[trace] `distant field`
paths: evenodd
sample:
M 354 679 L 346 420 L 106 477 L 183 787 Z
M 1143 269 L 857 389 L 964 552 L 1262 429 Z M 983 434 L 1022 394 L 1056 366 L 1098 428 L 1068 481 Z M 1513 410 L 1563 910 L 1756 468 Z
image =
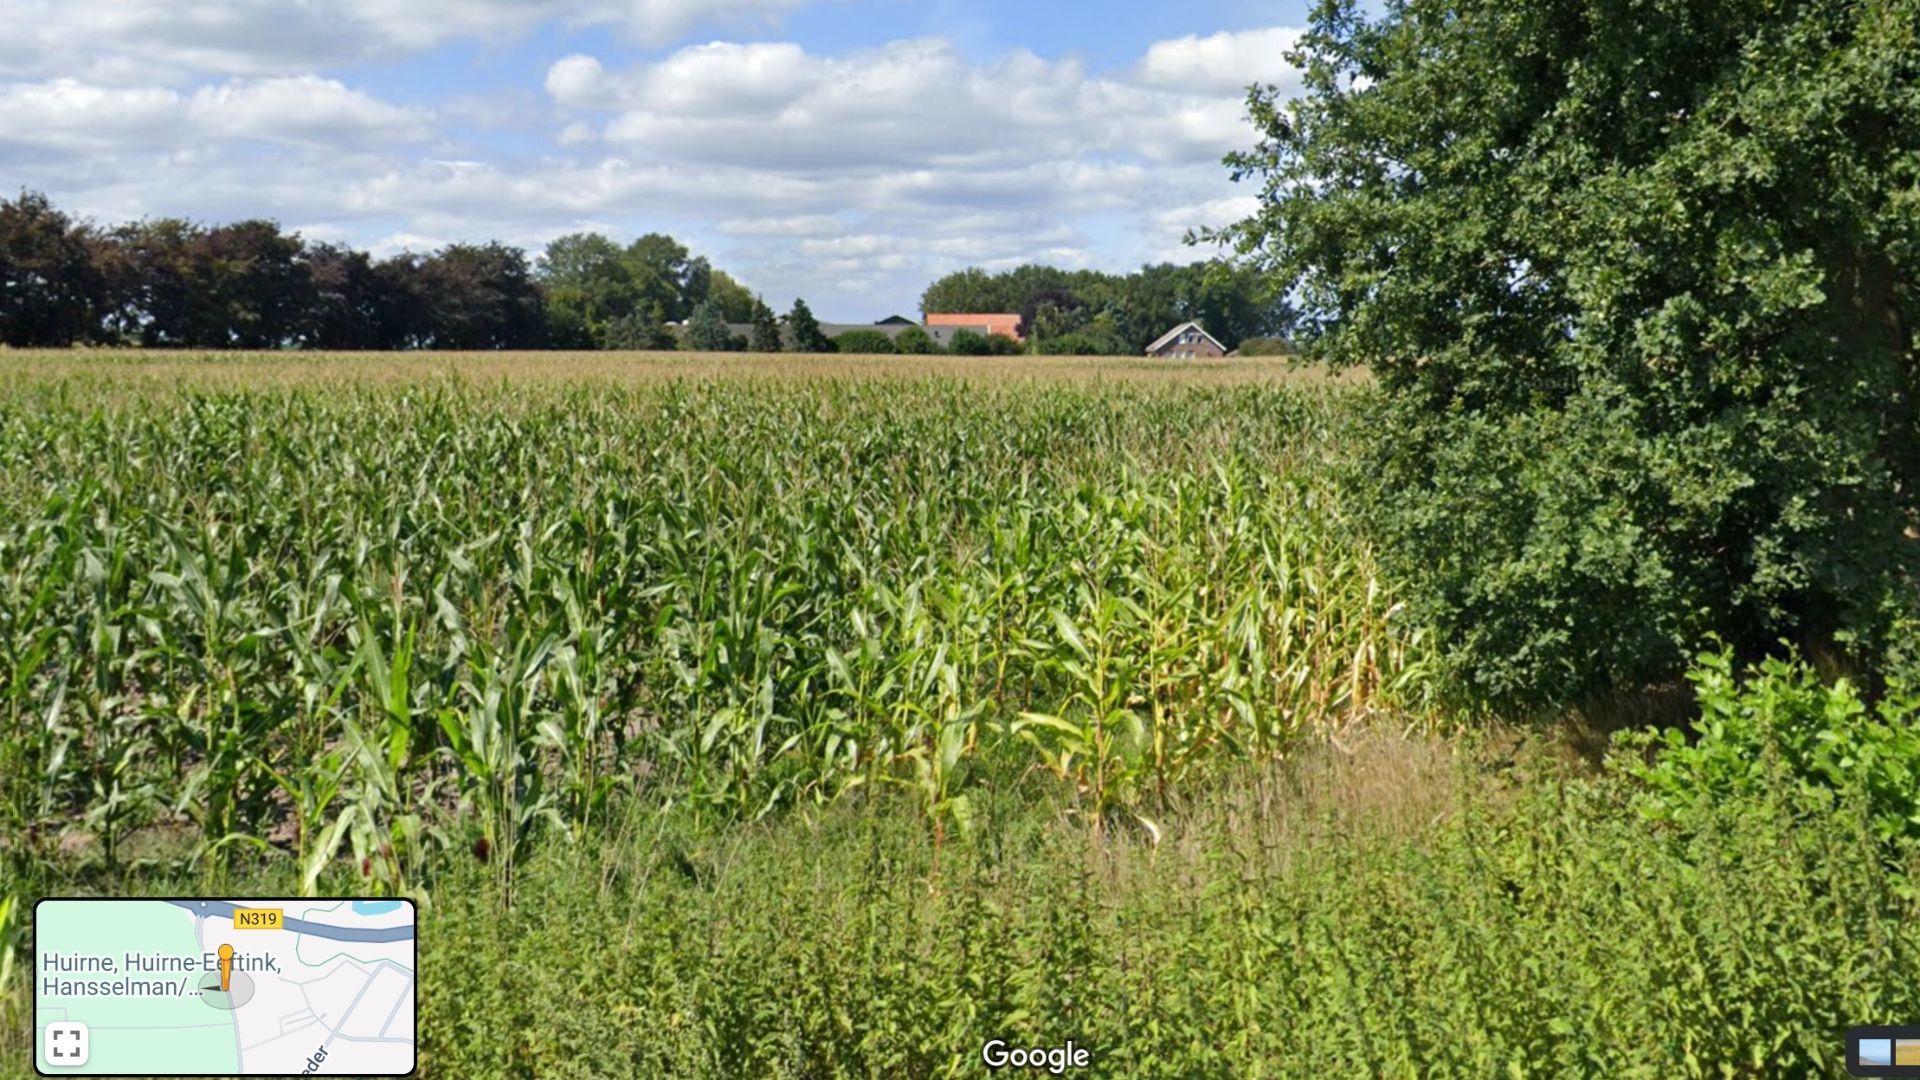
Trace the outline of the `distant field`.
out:
M 994 357 L 664 352 L 338 353 L 271 352 L 267 353 L 141 350 L 0 350 L 0 379 L 102 377 L 125 381 L 256 387 L 342 380 L 408 382 L 452 376 L 479 381 L 582 380 L 638 383 L 674 379 L 780 378 L 962 378 L 1111 381 L 1219 385 L 1270 382 L 1308 384 L 1361 382 L 1362 373 L 1332 374 L 1277 358 L 1167 361 L 1136 357 Z

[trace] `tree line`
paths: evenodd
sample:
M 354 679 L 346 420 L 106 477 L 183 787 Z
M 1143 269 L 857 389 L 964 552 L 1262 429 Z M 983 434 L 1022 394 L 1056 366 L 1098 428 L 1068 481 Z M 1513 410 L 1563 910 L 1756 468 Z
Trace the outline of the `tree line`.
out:
M 796 302 L 786 334 L 765 303 L 670 236 L 651 233 L 624 247 L 594 233 L 560 237 L 536 259 L 505 243 L 452 244 L 430 254 L 403 253 L 383 258 L 333 243 L 311 242 L 265 219 L 210 226 L 170 216 L 105 228 L 61 212 L 45 195 L 28 191 L 0 204 L 0 343 L 18 347 L 86 344 L 189 348 L 406 350 L 755 348 L 827 351 L 830 347 L 803 301 Z M 728 323 L 751 324 L 750 336 L 733 335 Z
M 760 297 L 670 236 L 652 233 L 624 245 L 594 232 L 554 239 L 537 258 L 504 243 L 452 244 L 430 254 L 402 253 L 382 258 L 338 244 L 310 241 L 266 219 L 211 226 L 168 216 L 105 228 L 62 212 L 44 194 L 28 191 L 0 204 L 0 344 L 22 347 L 85 344 L 147 347 L 347 350 L 650 349 L 997 354 L 1019 351 L 1012 340 L 961 331 L 945 351 L 925 331 L 853 331 L 830 341 L 803 299 L 779 317 Z M 975 268 L 944 276 L 926 289 L 922 308 L 929 313 L 1019 312 L 1031 352 L 1135 355 L 1174 324 L 1195 318 L 1228 347 L 1287 331 L 1292 310 L 1251 271 L 1220 263 L 1148 266 L 1128 276 L 1028 265 L 993 275 Z
M 1258 339 L 1281 339 L 1291 331 L 1295 315 L 1284 293 L 1274 290 L 1271 277 L 1234 263 L 1215 261 L 1181 265 L 1166 263 L 1145 266 L 1135 273 L 1119 275 L 1090 270 L 1068 271 L 1041 265 L 1026 265 L 994 274 L 973 267 L 936 280 L 922 295 L 925 313 L 1019 313 L 1021 334 L 1036 352 L 1137 355 L 1169 329 L 1188 320 L 1198 321 L 1229 350 Z

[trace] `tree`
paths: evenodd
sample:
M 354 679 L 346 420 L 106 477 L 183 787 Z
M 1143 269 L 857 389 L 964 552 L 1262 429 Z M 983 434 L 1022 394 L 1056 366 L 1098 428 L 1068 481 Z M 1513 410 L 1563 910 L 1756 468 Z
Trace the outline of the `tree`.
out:
M 107 294 L 102 326 L 107 337 L 153 347 L 223 347 L 226 343 L 226 321 L 206 264 L 205 229 L 182 219 L 161 217 L 116 228 L 100 254 L 99 264 L 104 270 Z
M 111 340 L 137 340 L 143 345 L 209 348 L 278 348 L 301 343 L 309 332 L 317 300 L 303 240 L 269 221 L 253 220 L 208 229 L 182 219 L 155 219 L 119 228 L 95 248 L 94 261 L 106 286 L 100 322 L 103 336 Z
M 543 301 L 523 251 L 496 242 L 484 245 L 454 244 L 421 262 L 418 275 L 427 304 L 428 346 L 436 349 L 479 350 L 540 348 L 545 344 L 546 320 Z
M 734 339 L 717 301 L 710 299 L 698 305 L 693 315 L 688 331 L 689 346 L 694 350 L 711 352 L 732 351 Z
M 920 326 L 912 325 L 902 330 L 893 340 L 894 349 L 904 354 L 932 354 L 940 351 L 939 346 L 928 332 Z
M 600 233 L 572 233 L 551 241 L 537 261 L 537 271 L 541 279 L 550 286 L 605 283 L 623 285 L 631 280 L 624 261 L 626 253 L 618 244 Z
M 822 353 L 834 351 L 832 343 L 826 339 L 817 320 L 803 299 L 796 299 L 787 321 L 793 351 L 808 353 Z
M 309 246 L 302 257 L 313 289 L 300 338 L 305 347 L 330 350 L 359 350 L 390 347 L 381 336 L 382 309 L 380 283 L 370 256 L 327 243 Z
M 201 288 L 206 289 L 216 322 L 208 326 L 211 337 L 195 344 L 254 349 L 280 348 L 298 342 L 314 304 L 313 282 L 304 256 L 305 244 L 297 234 L 284 234 L 276 222 L 251 220 L 211 228 L 198 237 L 199 250 L 193 253 Z
M 384 349 L 407 349 L 429 347 L 432 341 L 432 313 L 426 293 L 427 286 L 423 270 L 426 260 L 414 253 L 400 253 L 374 264 L 372 309 L 375 313 L 374 347 Z
M 665 322 L 678 322 L 689 318 L 694 307 L 707 298 L 711 272 L 704 260 L 694 260 L 685 246 L 665 234 L 651 233 L 636 239 L 626 250 L 625 260 L 635 291 L 636 307 L 652 307 Z
M 105 297 L 105 281 L 93 258 L 91 229 L 54 208 L 45 195 L 24 191 L 14 200 L 0 203 L 0 343 L 17 346 L 65 346 L 92 335 Z
M 1029 295 L 1021 304 L 1019 329 L 1021 336 L 1031 340 L 1067 334 L 1079 329 L 1088 319 L 1087 305 L 1069 290 L 1058 288 L 1042 288 Z
M 537 263 L 537 274 L 545 292 L 549 326 L 554 328 L 565 338 L 583 336 L 589 346 L 600 343 L 610 322 L 631 313 L 640 301 L 624 249 L 605 236 L 595 233 L 574 233 L 551 241 Z
M 1174 326 L 1186 320 L 1187 304 L 1182 301 L 1193 275 L 1190 267 L 1162 263 L 1143 267 L 1119 284 L 1117 301 L 1109 308 L 1118 336 L 1127 344 L 1129 354 L 1138 355 L 1152 342 Z
M 1784 639 L 1868 669 L 1914 663 L 1916 541 L 1920 515 L 1920 388 L 1913 329 L 1920 317 L 1920 220 L 1913 194 L 1920 179 L 1920 5 L 1913 0 L 1808 0 L 1791 4 L 1650 0 L 1625 18 L 1611 6 L 1556 0 L 1407 0 L 1369 18 L 1350 0 L 1321 3 L 1298 52 L 1306 93 L 1291 102 L 1271 86 L 1249 96 L 1260 144 L 1229 159 L 1234 175 L 1263 185 L 1261 209 L 1222 237 L 1301 297 L 1310 352 L 1338 364 L 1368 364 L 1384 394 L 1371 461 L 1382 495 L 1370 513 L 1393 569 L 1414 581 L 1466 687 L 1488 698 L 1547 704 L 1670 681 L 1710 633 L 1752 656 Z
M 978 268 L 969 268 L 934 281 L 924 293 L 921 306 L 923 314 L 952 313 L 989 313 L 1011 310 L 1003 304 L 1004 289 L 985 271 Z
M 458 349 L 541 348 L 676 348 L 677 340 L 662 324 L 712 304 L 723 324 L 763 319 L 762 344 L 780 332 L 772 314 L 736 281 L 663 234 L 648 234 L 624 248 L 598 233 L 575 233 L 550 242 L 534 267 L 521 250 L 501 244 L 457 244 L 426 257 L 408 253 L 376 262 L 364 253 L 329 244 L 310 246 L 272 221 L 250 220 L 210 228 L 184 219 L 151 219 L 104 231 L 73 221 L 35 192 L 0 204 L 0 343 L 54 345 L 83 340 L 195 348 Z M 746 342 L 725 333 L 709 333 L 713 347 L 742 348 Z
M 760 299 L 755 298 L 751 321 L 752 327 L 750 342 L 750 349 L 755 352 L 772 353 L 781 351 L 782 345 L 780 326 L 771 308 Z
M 725 272 L 714 269 L 711 274 L 707 298 L 718 304 L 724 321 L 734 324 L 750 323 L 754 317 L 757 300 L 754 294 Z
M 1291 308 L 1252 266 L 1216 261 L 1184 268 L 1179 288 L 1178 321 L 1197 320 L 1229 350 L 1236 348 L 1247 338 L 1283 334 L 1292 329 L 1293 315 Z
M 891 354 L 896 352 L 893 339 L 882 330 L 867 328 L 861 328 L 842 333 L 833 339 L 834 351 L 845 354 Z
M 677 349 L 679 344 L 673 332 L 663 324 L 656 310 L 635 312 L 614 320 L 608 325 L 602 347 L 617 350 L 665 351 Z
M 569 307 L 555 304 L 549 294 L 543 312 L 546 323 L 542 335 L 544 347 L 557 350 L 586 350 L 598 348 L 605 331 L 604 325 L 598 334 L 581 314 Z

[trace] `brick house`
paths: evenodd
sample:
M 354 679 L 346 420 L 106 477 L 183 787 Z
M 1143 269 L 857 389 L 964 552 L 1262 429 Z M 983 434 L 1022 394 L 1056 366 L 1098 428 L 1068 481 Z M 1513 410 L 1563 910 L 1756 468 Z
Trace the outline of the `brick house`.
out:
M 1228 352 L 1221 343 L 1210 335 L 1196 322 L 1190 321 L 1178 325 L 1147 347 L 1146 356 L 1171 359 L 1218 358 L 1225 356 Z

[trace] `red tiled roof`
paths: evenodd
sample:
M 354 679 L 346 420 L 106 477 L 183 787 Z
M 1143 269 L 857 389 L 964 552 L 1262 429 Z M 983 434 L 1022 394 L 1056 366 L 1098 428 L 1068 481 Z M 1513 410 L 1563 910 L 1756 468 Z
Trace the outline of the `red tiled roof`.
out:
M 1018 341 L 1024 340 L 1018 329 L 1021 316 L 1017 314 L 996 313 L 988 314 L 967 314 L 944 313 L 926 315 L 926 326 L 961 326 L 974 327 L 985 326 L 989 334 L 1002 334 Z

